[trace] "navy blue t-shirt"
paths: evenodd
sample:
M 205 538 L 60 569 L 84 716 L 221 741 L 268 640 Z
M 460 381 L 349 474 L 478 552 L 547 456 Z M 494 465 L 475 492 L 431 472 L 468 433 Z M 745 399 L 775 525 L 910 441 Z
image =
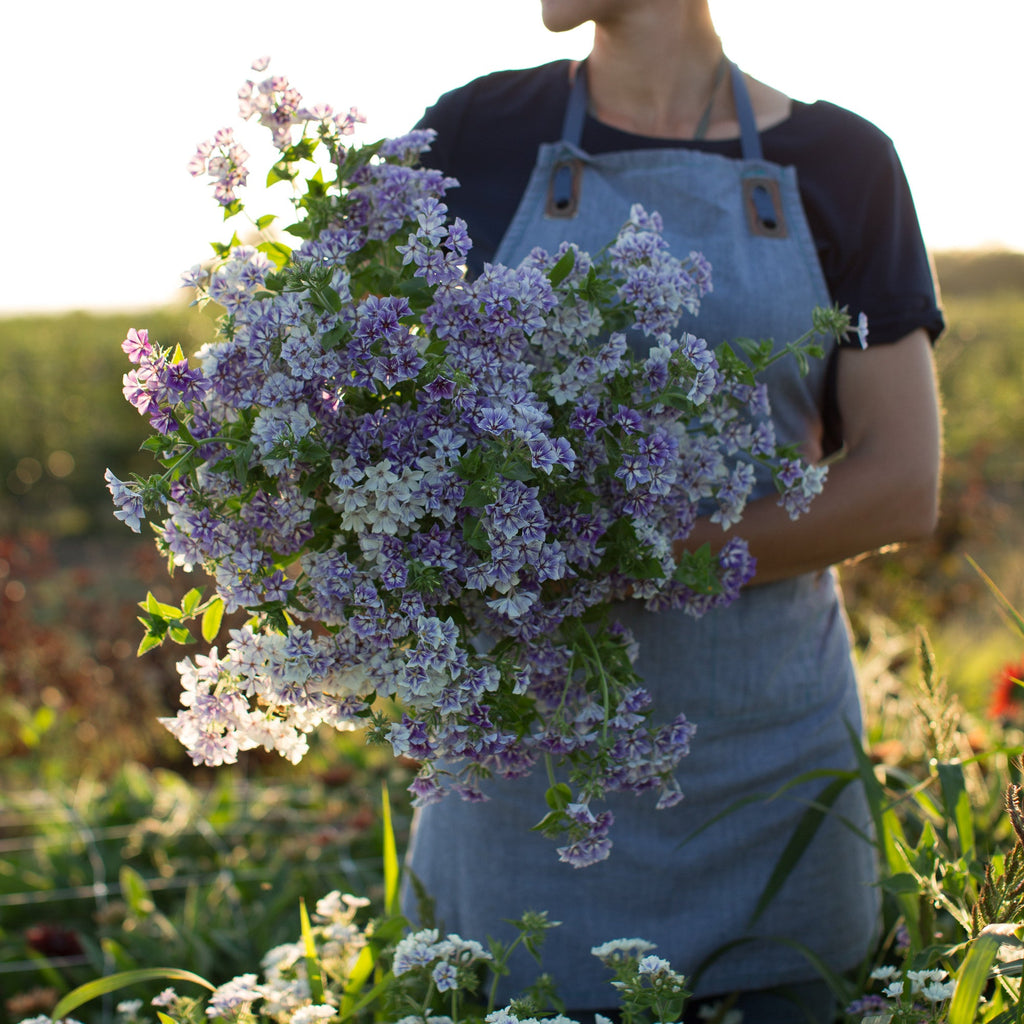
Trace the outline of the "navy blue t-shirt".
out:
M 890 343 L 923 326 L 934 340 L 944 325 L 909 188 L 891 140 L 868 121 L 831 103 L 793 101 L 791 116 L 761 133 L 765 160 L 796 168 L 800 193 L 832 300 L 855 316 L 864 311 L 869 321 L 869 344 Z M 470 271 L 477 272 L 493 257 L 525 191 L 541 143 L 559 141 L 569 89 L 569 61 L 562 60 L 531 69 L 504 71 L 485 76 L 442 96 L 425 114 L 418 126 L 436 129 L 437 139 L 422 161 L 459 180 L 460 187 L 449 192 L 446 201 L 452 214 L 466 220 L 474 246 L 470 256 Z M 580 146 L 591 154 L 646 148 L 687 147 L 735 158 L 741 157 L 739 139 L 686 141 L 638 136 L 608 126 L 587 115 Z

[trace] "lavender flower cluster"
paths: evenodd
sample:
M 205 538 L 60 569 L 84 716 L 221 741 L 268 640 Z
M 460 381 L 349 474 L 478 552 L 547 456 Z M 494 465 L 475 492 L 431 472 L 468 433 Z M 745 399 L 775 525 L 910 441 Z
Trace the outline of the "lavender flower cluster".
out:
M 694 314 L 710 286 L 710 268 L 697 252 L 680 261 L 668 252 L 658 216 L 635 206 L 601 262 L 567 244 L 554 254 L 536 250 L 517 267 L 490 265 L 472 281 L 463 268 L 471 244 L 464 222 L 449 219 L 443 195 L 456 182 L 416 163 L 432 139 L 426 131 L 349 151 L 342 143 L 356 117 L 305 107 L 285 78 L 242 88 L 242 112 L 269 126 L 280 155 L 273 177 L 296 181 L 298 163 L 326 151 L 328 167 L 307 180 L 292 250 L 279 238 L 223 248 L 219 261 L 190 271 L 185 282 L 224 308 L 217 339 L 199 352 L 194 366 L 132 329 L 123 347 L 134 368 L 125 377 L 124 395 L 155 428 L 149 447 L 165 469 L 147 480 L 107 478 L 120 518 L 135 530 L 153 513 L 159 546 L 179 567 L 206 569 L 227 612 L 244 609 L 253 617 L 211 652 L 181 661 L 182 709 L 165 723 L 198 762 L 217 766 L 258 745 L 299 762 L 314 728 L 363 728 L 423 765 L 411 788 L 420 806 L 454 791 L 467 800 L 485 799 L 484 779 L 526 776 L 541 761 L 564 772 L 549 791 L 545 831 L 565 839 L 558 856 L 579 867 L 609 855 L 611 814 L 590 809 L 607 791 L 653 792 L 661 808 L 682 798 L 675 772 L 695 733 L 684 714 L 659 724 L 632 667 L 636 645 L 615 620 L 616 601 L 639 600 L 652 610 L 681 606 L 697 615 L 732 601 L 755 569 L 743 542 L 673 560 L 673 543 L 687 538 L 700 509 L 727 526 L 739 521 L 759 464 L 774 472 L 783 502 L 795 515 L 820 487 L 822 473 L 777 450 L 764 387 L 721 365 L 703 339 L 673 332 L 683 310 Z M 198 153 L 222 206 L 241 207 L 234 188 L 245 180 L 243 149 L 225 132 Z M 382 700 L 398 702 L 397 716 L 379 710 Z

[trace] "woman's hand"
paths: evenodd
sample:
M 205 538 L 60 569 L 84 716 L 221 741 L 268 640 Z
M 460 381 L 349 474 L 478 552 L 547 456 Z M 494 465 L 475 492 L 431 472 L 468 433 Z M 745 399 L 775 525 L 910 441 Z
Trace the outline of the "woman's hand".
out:
M 844 436 L 844 455 L 830 467 L 822 493 L 812 500 L 809 512 L 793 522 L 772 496 L 750 503 L 739 525 L 728 531 L 707 520 L 700 520 L 686 541 L 677 543 L 677 556 L 707 542 L 717 550 L 733 535 L 746 539 L 757 562 L 756 585 L 823 568 L 894 543 L 923 539 L 933 531 L 937 522 L 941 456 L 940 412 L 931 346 L 925 330 L 916 330 L 897 342 L 861 350 L 843 349 L 838 354 L 838 400 Z

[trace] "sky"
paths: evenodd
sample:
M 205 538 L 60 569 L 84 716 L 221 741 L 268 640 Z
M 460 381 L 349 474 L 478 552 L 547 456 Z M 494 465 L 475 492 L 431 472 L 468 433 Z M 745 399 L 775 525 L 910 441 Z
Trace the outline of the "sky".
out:
M 271 55 L 271 71 L 287 76 L 307 101 L 358 107 L 367 118 L 363 141 L 403 132 L 440 93 L 488 71 L 586 55 L 592 34 L 587 27 L 556 37 L 541 27 L 538 0 L 369 0 L 172 4 L 157 0 L 20 2 L 5 12 L 0 57 L 7 80 L 8 125 L 0 150 L 0 314 L 73 309 L 142 309 L 179 298 L 179 273 L 208 256 L 210 241 L 227 241 L 231 235 L 205 185 L 188 175 L 185 167 L 197 144 L 222 126 L 235 126 L 243 141 L 260 138 L 264 130 L 238 121 L 236 94 L 256 56 Z M 774 0 L 712 0 L 712 12 L 729 56 L 751 74 L 801 100 L 828 99 L 869 118 L 894 140 L 913 190 L 926 242 L 932 250 L 996 247 L 1024 250 L 1024 205 L 1019 201 L 1024 135 L 1019 129 L 1021 92 L 1017 50 L 1024 35 L 1024 4 L 1019 0 Z

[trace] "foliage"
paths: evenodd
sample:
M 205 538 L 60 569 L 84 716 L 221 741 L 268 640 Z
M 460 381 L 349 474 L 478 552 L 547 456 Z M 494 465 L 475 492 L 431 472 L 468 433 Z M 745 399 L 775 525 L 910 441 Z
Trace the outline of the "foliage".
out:
M 300 782 L 250 782 L 228 773 L 208 787 L 196 787 L 176 773 L 128 765 L 105 783 L 84 777 L 71 789 L 50 782 L 47 792 L 6 790 L 0 815 L 0 990 L 11 997 L 5 1022 L 29 1015 L 33 989 L 43 1011 L 50 1010 L 57 996 L 97 975 L 169 963 L 198 974 L 222 978 L 247 970 L 265 950 L 290 939 L 299 898 L 311 899 L 340 883 L 384 901 L 379 852 L 384 837 L 377 809 L 380 781 L 396 771 L 392 763 L 354 760 L 342 788 L 307 776 Z M 395 808 L 399 839 L 405 841 L 409 809 Z

